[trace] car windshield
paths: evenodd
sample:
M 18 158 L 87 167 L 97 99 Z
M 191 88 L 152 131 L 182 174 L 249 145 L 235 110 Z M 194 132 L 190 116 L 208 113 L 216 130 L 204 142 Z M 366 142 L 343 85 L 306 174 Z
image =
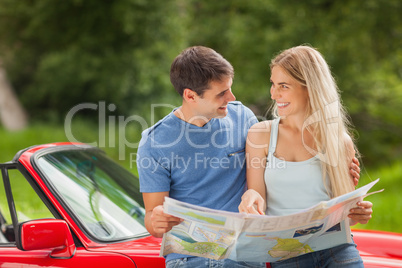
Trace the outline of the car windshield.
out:
M 147 234 L 144 224 L 145 211 L 142 206 L 142 199 L 138 189 L 138 179 L 133 175 L 106 156 L 102 151 L 95 149 L 75 149 L 75 150 L 51 152 L 36 158 L 39 168 L 51 185 L 56 191 L 73 215 L 90 235 L 97 240 L 110 242 L 133 238 Z

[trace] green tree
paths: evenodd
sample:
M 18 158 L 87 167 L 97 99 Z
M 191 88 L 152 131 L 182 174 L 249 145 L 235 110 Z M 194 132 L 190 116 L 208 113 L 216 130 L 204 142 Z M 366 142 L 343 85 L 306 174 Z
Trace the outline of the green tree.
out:
M 50 0 L 30 1 L 17 1 L 3 0 L 0 4 L 0 24 L 9 26 L 0 29 L 0 38 L 6 66 L 14 86 L 24 105 L 35 118 L 48 119 L 53 118 L 63 119 L 63 115 L 76 104 L 84 102 L 97 102 L 101 100 L 117 104 L 120 113 L 127 114 L 141 110 L 148 101 L 161 101 L 171 89 L 168 73 L 171 61 L 182 46 L 183 38 L 180 33 L 181 23 L 176 16 L 177 8 L 175 1 L 153 1 L 129 0 L 100 2 L 95 0 L 55 1 Z

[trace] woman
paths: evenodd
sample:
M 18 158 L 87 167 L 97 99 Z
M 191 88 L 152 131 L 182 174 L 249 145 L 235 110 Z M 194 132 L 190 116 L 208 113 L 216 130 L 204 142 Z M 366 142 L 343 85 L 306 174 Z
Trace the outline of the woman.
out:
M 337 87 L 326 62 L 318 51 L 308 46 L 298 46 L 284 51 L 271 61 L 271 97 L 274 101 L 273 115 L 276 119 L 257 123 L 250 129 L 246 146 L 247 168 L 247 185 L 249 190 L 244 194 L 239 208 L 240 212 L 264 214 L 279 216 L 293 213 L 312 206 L 320 202 L 353 191 L 354 185 L 349 174 L 349 166 L 356 153 L 356 149 L 348 131 L 348 122 L 340 101 Z M 345 267 L 364 267 L 355 244 L 351 243 L 324 250 L 306 254 L 283 261 L 273 263 L 271 267 L 335 267 L 340 263 Z M 351 224 L 366 223 L 371 216 L 371 202 L 359 202 L 353 213 L 349 215 Z

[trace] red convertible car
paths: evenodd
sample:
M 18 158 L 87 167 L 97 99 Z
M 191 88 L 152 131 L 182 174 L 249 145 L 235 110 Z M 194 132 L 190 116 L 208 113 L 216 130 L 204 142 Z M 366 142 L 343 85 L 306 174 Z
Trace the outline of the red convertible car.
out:
M 0 267 L 138 267 L 165 267 L 164 259 L 159 254 L 161 240 L 150 236 L 144 226 L 144 211 L 141 194 L 138 189 L 138 179 L 129 172 L 107 157 L 103 151 L 88 145 L 75 143 L 54 143 L 30 147 L 18 152 L 12 161 L 0 164 L 1 173 L 0 192 Z M 353 230 L 354 238 L 366 267 L 402 267 L 402 235 L 393 233 Z

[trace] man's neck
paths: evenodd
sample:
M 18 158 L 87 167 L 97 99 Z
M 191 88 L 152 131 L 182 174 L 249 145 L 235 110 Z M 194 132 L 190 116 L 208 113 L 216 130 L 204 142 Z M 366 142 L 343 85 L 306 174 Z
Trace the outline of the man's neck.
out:
M 184 121 L 190 124 L 200 127 L 202 127 L 210 121 L 211 119 L 204 116 L 198 115 L 196 114 L 191 110 L 185 107 L 185 105 L 183 105 L 177 109 L 173 112 L 175 116 Z

